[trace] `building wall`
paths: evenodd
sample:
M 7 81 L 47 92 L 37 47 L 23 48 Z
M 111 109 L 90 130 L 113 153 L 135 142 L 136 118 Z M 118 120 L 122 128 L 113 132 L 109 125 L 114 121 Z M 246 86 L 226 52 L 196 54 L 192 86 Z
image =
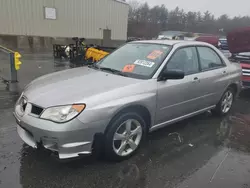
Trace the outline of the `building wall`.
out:
M 111 40 L 126 40 L 127 36 L 127 30 L 128 12 L 129 8 L 127 4 L 113 0 L 0 0 L 0 35 L 36 36 L 45 37 L 60 37 L 65 38 L 78 37 L 82 37 L 90 39 L 103 39 L 103 29 L 111 29 Z M 44 7 L 56 8 L 57 20 L 49 20 L 45 19 Z

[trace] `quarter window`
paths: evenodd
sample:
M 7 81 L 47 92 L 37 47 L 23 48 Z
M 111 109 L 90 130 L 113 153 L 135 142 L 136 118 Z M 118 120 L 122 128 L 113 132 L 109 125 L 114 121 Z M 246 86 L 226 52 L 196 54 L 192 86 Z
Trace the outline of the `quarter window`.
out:
M 197 47 L 200 59 L 200 63 L 202 71 L 203 70 L 207 70 L 217 68 L 224 66 L 222 61 L 216 52 L 211 49 L 207 47 Z
M 184 71 L 185 75 L 193 74 L 199 72 L 199 66 L 197 52 L 195 48 L 196 47 L 185 47 L 187 48 L 182 48 L 176 51 L 172 57 L 171 58 L 167 65 L 167 69 L 178 69 Z

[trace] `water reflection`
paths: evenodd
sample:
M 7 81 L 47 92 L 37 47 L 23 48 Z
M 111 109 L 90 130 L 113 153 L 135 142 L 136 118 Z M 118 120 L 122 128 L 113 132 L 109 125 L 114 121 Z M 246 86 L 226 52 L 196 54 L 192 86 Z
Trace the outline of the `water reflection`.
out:
M 127 187 L 131 188 L 136 187 L 173 187 L 188 176 L 196 171 L 206 164 L 210 159 L 225 147 L 230 147 L 242 150 L 244 145 L 244 152 L 249 146 L 248 142 L 245 142 L 243 138 L 239 136 L 237 138 L 237 143 L 233 136 L 241 134 L 241 130 L 248 127 L 242 125 L 235 117 L 239 118 L 239 115 L 230 116 L 223 118 L 216 118 L 207 113 L 199 116 L 182 122 L 153 133 L 149 135 L 149 139 L 142 148 L 135 156 L 128 160 L 120 163 L 109 163 L 104 160 L 97 160 L 92 157 L 88 157 L 67 163 L 58 162 L 47 153 L 43 151 L 36 151 L 28 147 L 23 148 L 21 155 L 20 181 L 23 187 L 35 186 L 36 188 L 43 187 L 96 187 L 123 188 Z M 168 136 L 172 132 L 177 132 L 184 140 L 180 143 L 178 137 Z
M 54 72 L 63 70 L 71 68 L 70 65 L 69 61 L 65 60 L 54 60 L 53 55 L 54 54 L 43 52 L 45 53 L 34 53 L 36 54 L 28 53 L 23 53 L 22 56 L 22 65 L 20 70 L 18 71 L 19 87 L 21 90 L 30 82 L 40 76 Z
M 230 142 L 228 143 L 228 147 L 235 148 L 233 149 L 239 150 L 245 152 L 250 152 L 250 137 L 249 139 L 250 131 L 250 116 L 245 114 L 235 114 L 235 116 L 233 116 L 232 115 L 231 120 L 234 124 L 234 126 L 231 126 L 229 137 Z
M 237 101 L 235 109 L 230 116 L 222 118 L 213 117 L 210 113 L 205 113 L 199 116 L 184 121 L 160 130 L 149 135 L 148 140 L 137 154 L 129 160 L 118 163 L 110 163 L 104 160 L 97 160 L 92 157 L 85 158 L 73 161 L 69 163 L 63 163 L 56 160 L 47 152 L 34 150 L 24 145 L 20 153 L 20 162 L 21 166 L 11 171 L 1 173 L 6 173 L 4 177 L 11 177 L 19 171 L 20 177 L 20 183 L 24 188 L 29 187 L 43 188 L 46 187 L 83 187 L 108 188 L 159 187 L 165 187 L 169 188 L 173 187 L 204 166 L 212 157 L 216 155 L 225 148 L 230 148 L 237 151 L 250 152 L 249 124 L 250 125 L 249 91 L 245 91 L 241 96 L 241 100 Z M 72 64 L 66 61 L 58 61 L 54 62 L 53 58 L 44 56 L 38 57 L 34 57 L 34 55 L 27 55 L 23 61 L 23 65 L 19 72 L 20 78 L 20 84 L 24 86 L 36 77 L 52 72 L 65 69 L 72 68 Z M 13 107 L 18 95 L 18 94 L 5 93 L 5 90 L 0 90 L 0 110 L 8 111 L 0 114 L 0 125 L 15 125 L 12 115 Z M 8 152 L 17 151 L 14 149 L 9 149 L 13 144 L 11 138 L 17 135 L 15 131 L 12 136 L 6 135 L 10 140 L 8 144 Z M 5 115 L 8 114 L 12 121 Z M 15 153 L 19 158 L 19 153 Z
M 8 89 L 8 84 L 4 83 L 1 82 L 1 79 L 0 82 L 0 110 L 3 109 L 1 110 L 6 110 L 12 108 L 13 108 L 14 105 L 20 94 L 18 90 L 15 92 L 9 92 Z M 1 118 L 1 114 L 0 116 Z M 1 128 L 1 124 L 0 126 Z

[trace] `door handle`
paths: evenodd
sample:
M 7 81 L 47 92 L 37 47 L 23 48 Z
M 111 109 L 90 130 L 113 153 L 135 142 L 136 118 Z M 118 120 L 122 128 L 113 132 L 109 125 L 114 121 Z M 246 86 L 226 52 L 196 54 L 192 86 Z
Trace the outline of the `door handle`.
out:
M 193 78 L 193 82 L 192 80 L 193 83 L 200 82 L 199 78 L 197 77 Z
M 226 74 L 228 72 L 224 71 L 223 72 L 222 74 Z

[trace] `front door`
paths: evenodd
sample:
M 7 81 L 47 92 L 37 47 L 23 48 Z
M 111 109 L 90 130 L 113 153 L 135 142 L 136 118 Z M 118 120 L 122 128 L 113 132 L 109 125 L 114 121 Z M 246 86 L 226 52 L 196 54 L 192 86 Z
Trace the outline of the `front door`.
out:
M 167 64 L 167 69 L 179 69 L 184 71 L 185 75 L 184 79 L 176 80 L 159 81 L 158 84 L 157 110 L 156 119 L 156 124 L 163 123 L 189 114 L 198 110 L 199 110 L 200 105 L 199 106 L 200 98 L 199 90 L 200 84 L 200 71 L 197 52 L 195 47 L 185 47 L 177 50 L 171 58 Z

